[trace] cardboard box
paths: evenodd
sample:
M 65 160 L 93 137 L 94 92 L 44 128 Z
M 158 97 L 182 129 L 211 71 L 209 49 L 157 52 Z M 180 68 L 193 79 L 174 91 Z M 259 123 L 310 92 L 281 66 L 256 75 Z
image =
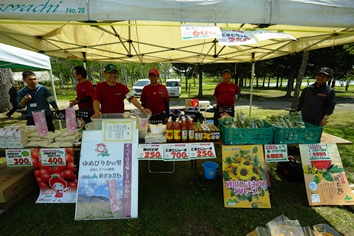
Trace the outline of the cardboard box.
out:
M 36 181 L 32 167 L 7 167 L 7 163 L 3 163 L 1 164 L 0 165 L 0 203 L 3 203 L 7 201 L 30 184 L 32 184 L 32 187 L 36 186 Z
M 33 191 L 39 187 L 35 185 L 37 184 L 36 183 L 32 184 L 32 183 L 28 185 L 23 189 L 15 194 L 9 199 L 4 203 L 0 203 L 0 209 L 2 209 L 6 211 L 8 210 L 21 200 L 26 196 Z

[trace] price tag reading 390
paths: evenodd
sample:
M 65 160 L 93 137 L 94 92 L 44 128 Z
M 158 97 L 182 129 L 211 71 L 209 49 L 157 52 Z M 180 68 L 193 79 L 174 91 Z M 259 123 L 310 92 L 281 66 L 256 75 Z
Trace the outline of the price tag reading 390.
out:
M 167 161 L 185 161 L 190 159 L 189 156 L 189 149 L 188 144 L 182 143 L 178 144 L 168 144 L 164 145 L 164 160 Z
M 158 144 L 141 144 L 139 145 L 138 154 L 138 160 L 163 160 L 163 149 L 162 145 Z
M 7 166 L 11 167 L 22 166 L 32 166 L 32 159 L 30 153 L 30 149 L 7 149 L 6 152 Z
M 40 149 L 41 153 L 42 165 L 45 166 L 66 166 L 65 151 L 65 149 Z

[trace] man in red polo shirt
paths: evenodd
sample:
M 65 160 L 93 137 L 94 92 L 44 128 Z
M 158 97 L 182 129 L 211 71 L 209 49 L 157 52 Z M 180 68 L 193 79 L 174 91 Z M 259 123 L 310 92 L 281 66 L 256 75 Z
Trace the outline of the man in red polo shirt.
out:
M 100 118 L 100 114 L 111 113 L 124 113 L 124 98 L 128 99 L 133 105 L 139 109 L 144 113 L 148 114 L 150 112 L 144 108 L 140 103 L 133 95 L 130 91 L 127 86 L 118 82 L 117 81 L 119 75 L 118 70 L 115 65 L 111 64 L 107 64 L 104 69 L 104 75 L 107 81 L 98 83 L 95 90 L 94 100 L 93 104 L 94 112 L 93 116 L 90 118 Z
M 224 69 L 222 73 L 222 77 L 223 81 L 216 86 L 214 93 L 214 98 L 216 102 L 216 107 L 214 113 L 214 125 L 218 126 L 218 120 L 221 116 L 220 114 L 224 113 L 225 112 L 231 116 L 232 117 L 234 117 L 235 113 L 234 109 L 235 97 L 238 92 L 238 87 L 235 83 L 231 82 L 231 79 L 232 75 L 230 70 L 226 69 Z
M 75 100 L 70 100 L 69 102 L 69 106 L 72 107 L 76 105 L 78 105 L 79 109 L 79 111 L 77 115 L 82 118 L 85 122 L 85 123 L 89 123 L 91 121 L 90 118 L 92 116 L 93 112 L 93 106 L 94 88 L 93 84 L 88 80 L 86 79 L 87 77 L 87 73 L 86 69 L 82 66 L 78 66 L 74 67 L 74 76 L 78 83 L 76 87 L 76 92 L 77 96 Z
M 141 98 L 140 100 L 142 104 L 147 110 L 151 111 L 152 115 L 150 119 L 150 123 L 155 124 L 162 123 L 166 123 L 169 113 L 169 103 L 170 99 L 166 87 L 158 82 L 159 78 L 159 72 L 155 68 L 151 68 L 148 72 L 148 76 L 151 84 L 145 86 L 142 91 Z

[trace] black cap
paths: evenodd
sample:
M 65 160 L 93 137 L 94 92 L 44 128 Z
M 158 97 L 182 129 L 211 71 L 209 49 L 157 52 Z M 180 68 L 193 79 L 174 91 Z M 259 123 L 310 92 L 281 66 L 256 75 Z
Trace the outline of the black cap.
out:
M 331 77 L 333 76 L 333 70 L 327 67 L 325 67 L 321 68 L 321 70 L 316 74 L 322 74 L 320 73 L 325 74 L 328 76 Z
M 228 73 L 232 74 L 230 70 L 228 69 L 224 69 L 222 73 L 222 74 L 227 73 Z

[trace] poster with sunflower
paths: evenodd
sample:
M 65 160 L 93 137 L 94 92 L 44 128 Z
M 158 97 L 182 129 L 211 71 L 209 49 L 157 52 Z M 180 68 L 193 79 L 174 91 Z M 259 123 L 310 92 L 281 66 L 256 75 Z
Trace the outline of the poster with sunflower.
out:
M 223 182 L 224 204 L 225 208 L 271 208 L 267 180 L 267 172 L 262 145 L 237 145 L 233 146 L 227 145 L 222 145 L 222 166 Z
M 349 184 L 347 180 L 338 150 L 337 145 L 328 143 L 329 144 L 312 144 L 304 145 L 306 144 L 299 145 L 302 165 L 303 166 L 307 197 L 310 206 L 327 205 L 354 205 L 354 195 L 350 188 Z

